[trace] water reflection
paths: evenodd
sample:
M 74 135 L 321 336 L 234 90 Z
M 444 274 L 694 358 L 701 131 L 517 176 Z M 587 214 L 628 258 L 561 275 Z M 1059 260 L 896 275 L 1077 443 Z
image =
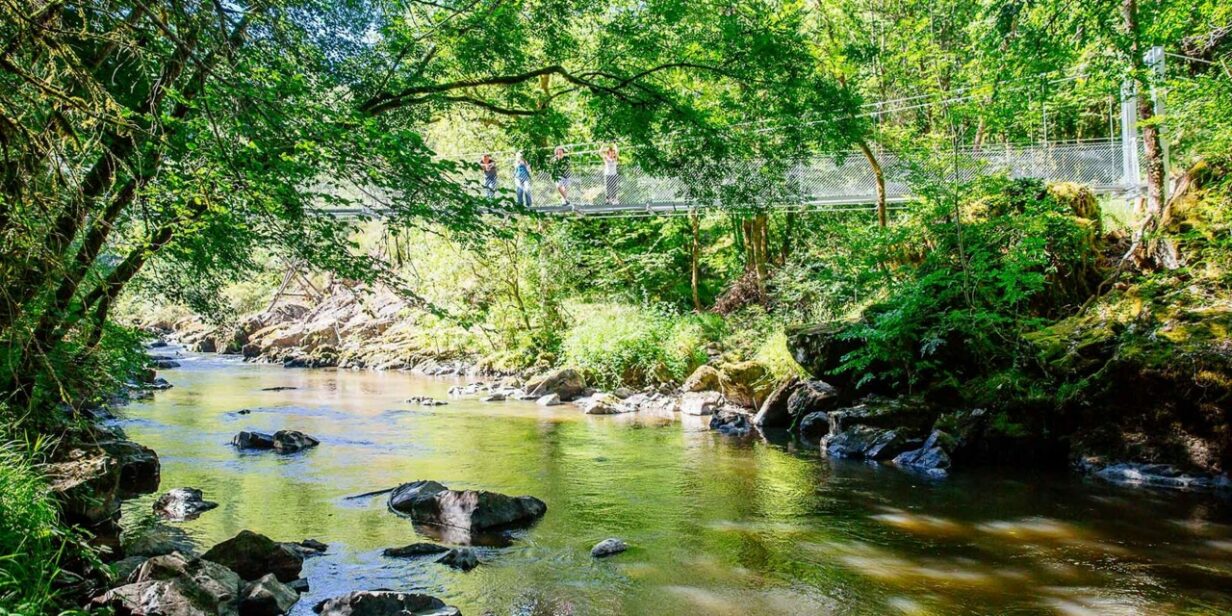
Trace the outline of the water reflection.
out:
M 305 563 L 314 590 L 295 609 L 305 616 L 317 600 L 358 588 L 387 587 L 433 593 L 473 614 L 885 614 L 1020 613 L 1024 614 L 1227 613 L 1232 610 L 1232 518 L 1228 502 L 1209 497 L 1123 490 L 1055 476 L 960 474 L 939 484 L 884 467 L 818 460 L 815 452 L 798 452 L 754 439 L 731 440 L 709 431 L 704 420 L 638 416 L 590 417 L 567 406 L 546 409 L 525 401 L 491 404 L 455 399 L 440 407 L 413 407 L 404 400 L 418 394 L 444 399 L 453 383 L 398 374 L 295 370 L 204 360 L 166 374 L 177 387 L 129 408 L 125 427 L 133 437 L 157 449 L 163 461 L 163 488 L 199 487 L 221 507 L 177 526 L 205 548 L 247 527 L 280 540 L 320 539 L 332 545 L 328 553 Z M 418 479 L 434 479 L 447 485 L 537 496 L 549 504 L 546 518 L 481 551 L 482 566 L 467 574 L 424 559 L 386 559 L 381 550 L 418 541 L 476 542 L 415 525 L 387 511 L 384 496 L 346 498 Z M 321 447 L 290 456 L 238 453 L 226 444 L 240 429 L 298 429 L 320 438 Z M 608 536 L 621 536 L 634 547 L 616 558 L 594 561 L 589 547 Z M 126 504 L 130 513 L 149 511 L 153 496 Z

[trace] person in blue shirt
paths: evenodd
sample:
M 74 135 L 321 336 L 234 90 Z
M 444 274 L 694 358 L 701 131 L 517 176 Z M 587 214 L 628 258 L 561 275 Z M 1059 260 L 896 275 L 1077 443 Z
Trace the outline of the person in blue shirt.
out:
M 516 192 L 516 202 L 519 206 L 532 207 L 531 182 L 531 177 L 532 173 L 530 165 L 525 159 L 522 152 L 518 152 L 515 157 L 514 170 L 514 176 Z

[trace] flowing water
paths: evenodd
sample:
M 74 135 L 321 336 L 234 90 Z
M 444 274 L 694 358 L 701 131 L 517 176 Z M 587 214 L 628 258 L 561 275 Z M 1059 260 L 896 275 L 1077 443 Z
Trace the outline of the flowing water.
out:
M 453 382 L 395 373 L 284 369 L 195 356 L 165 375 L 176 387 L 128 407 L 121 423 L 132 438 L 156 449 L 162 460 L 162 488 L 199 487 L 221 507 L 179 525 L 204 549 L 247 528 L 280 540 L 318 539 L 331 545 L 327 554 L 304 562 L 311 589 L 294 610 L 308 615 L 316 601 L 352 590 L 386 588 L 427 592 L 459 607 L 466 614 L 724 615 L 765 614 L 1232 614 L 1232 502 L 1217 496 L 1126 489 L 1070 478 L 1030 473 L 961 474 L 936 482 L 885 467 L 825 460 L 813 453 L 757 439 L 736 440 L 705 430 L 701 422 L 630 416 L 585 417 L 570 405 L 543 410 L 530 402 L 485 403 L 462 399 L 434 409 L 404 403 L 412 394 L 444 398 Z M 502 547 L 481 547 L 482 566 L 465 574 L 424 559 L 385 558 L 381 549 L 430 539 L 387 510 L 384 496 L 351 500 L 345 497 L 421 479 L 435 479 L 449 486 L 538 496 L 548 504 L 547 516 Z M 299 429 L 321 439 L 320 447 L 293 455 L 236 452 L 227 442 L 240 429 L 272 430 Z M 590 546 L 611 535 L 630 542 L 630 551 L 602 561 L 589 557 Z M 125 504 L 125 525 L 148 519 L 153 495 Z

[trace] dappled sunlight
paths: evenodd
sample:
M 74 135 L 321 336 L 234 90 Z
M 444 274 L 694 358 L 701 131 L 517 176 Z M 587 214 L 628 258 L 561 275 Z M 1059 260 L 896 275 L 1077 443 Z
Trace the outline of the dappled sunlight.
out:
M 938 517 L 887 508 L 888 512 L 869 516 L 874 520 L 897 529 L 913 534 L 938 538 L 957 538 L 966 536 L 972 533 L 970 528 L 954 521 Z

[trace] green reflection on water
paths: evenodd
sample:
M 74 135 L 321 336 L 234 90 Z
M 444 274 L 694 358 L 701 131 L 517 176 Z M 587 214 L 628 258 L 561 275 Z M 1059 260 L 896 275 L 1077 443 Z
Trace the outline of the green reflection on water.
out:
M 419 408 L 403 402 L 414 394 L 444 398 L 451 383 L 403 374 L 295 370 L 203 360 L 167 374 L 177 387 L 128 408 L 124 427 L 133 438 L 158 450 L 163 462 L 163 488 L 199 486 L 222 506 L 181 525 L 204 548 L 249 528 L 280 540 L 319 539 L 332 545 L 328 554 L 305 563 L 313 589 L 295 609 L 305 615 L 317 600 L 355 589 L 383 587 L 431 592 L 473 614 L 584 614 L 1177 613 L 1225 613 L 1232 608 L 1227 502 L 1120 491 L 1066 480 L 1016 481 L 978 476 L 934 484 L 891 469 L 832 463 L 757 441 L 735 441 L 703 430 L 703 422 L 665 423 L 636 417 L 587 417 L 568 406 L 542 410 L 531 403 L 452 400 L 448 406 Z M 425 539 L 410 524 L 386 511 L 384 497 L 348 501 L 344 497 L 418 479 L 435 479 L 453 487 L 536 495 L 549 504 L 548 515 L 505 548 L 482 550 L 483 567 L 461 574 L 425 560 L 383 559 L 381 549 Z M 289 456 L 238 453 L 226 444 L 241 429 L 277 430 L 300 429 L 323 440 L 316 450 Z M 588 556 L 591 544 L 618 535 L 635 547 L 625 554 L 597 563 Z M 128 523 L 148 513 L 152 496 L 126 504 Z

